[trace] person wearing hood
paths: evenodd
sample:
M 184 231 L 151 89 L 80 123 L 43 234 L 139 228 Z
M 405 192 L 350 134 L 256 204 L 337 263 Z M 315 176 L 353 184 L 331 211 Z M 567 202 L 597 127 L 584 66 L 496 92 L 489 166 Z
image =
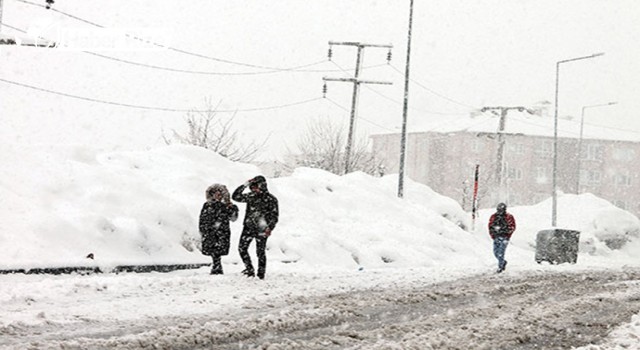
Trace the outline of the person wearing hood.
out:
M 504 258 L 506 249 L 510 239 L 516 228 L 516 223 L 514 217 L 506 211 L 507 207 L 505 203 L 499 203 L 494 214 L 491 215 L 488 225 L 489 233 L 493 241 L 493 249 L 494 255 L 498 261 L 498 265 L 497 274 L 502 272 L 506 269 L 507 262 Z
M 266 179 L 260 175 L 253 178 L 241 185 L 233 192 L 232 198 L 235 202 L 247 203 L 243 226 L 243 230 L 240 238 L 239 247 L 239 253 L 246 268 L 241 272 L 248 277 L 255 277 L 255 272 L 248 250 L 251 243 L 255 238 L 256 244 L 256 251 L 258 259 L 258 268 L 257 275 L 260 279 L 264 279 L 266 271 L 266 243 L 268 238 L 272 233 L 278 221 L 279 215 L 278 201 L 276 197 L 268 191 Z M 248 193 L 243 193 L 247 187 L 251 191 Z
M 228 189 L 223 185 L 217 184 L 208 187 L 205 193 L 206 199 L 201 211 L 199 221 L 199 228 L 202 239 L 202 245 L 201 250 L 203 255 L 208 255 L 212 257 L 212 267 L 211 274 L 223 274 L 223 270 L 221 260 L 222 256 L 228 255 L 230 247 L 230 221 L 236 221 L 238 214 L 238 207 L 231 202 Z

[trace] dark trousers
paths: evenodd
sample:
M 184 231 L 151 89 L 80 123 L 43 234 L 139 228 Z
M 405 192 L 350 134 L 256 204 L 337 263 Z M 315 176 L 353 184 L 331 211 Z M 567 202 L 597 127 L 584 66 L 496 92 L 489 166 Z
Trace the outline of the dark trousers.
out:
M 267 259 L 266 258 L 266 247 L 267 237 L 259 236 L 258 231 L 244 228 L 239 243 L 239 253 L 247 271 L 254 272 L 254 270 L 251 259 L 248 252 L 249 247 L 254 238 L 256 242 L 256 252 L 258 259 L 258 271 L 257 273 L 259 277 L 264 277 L 266 270 Z
M 221 256 L 217 255 L 215 253 L 211 255 L 212 259 L 212 267 L 211 274 L 223 274 L 223 270 L 221 262 Z

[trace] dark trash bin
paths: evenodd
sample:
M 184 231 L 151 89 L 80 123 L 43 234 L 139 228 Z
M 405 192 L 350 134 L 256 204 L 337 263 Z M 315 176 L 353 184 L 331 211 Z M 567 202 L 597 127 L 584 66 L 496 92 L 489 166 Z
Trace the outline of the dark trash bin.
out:
M 577 258 L 580 232 L 574 230 L 554 229 L 539 231 L 536 238 L 536 250 L 535 259 L 537 263 L 541 263 L 543 261 L 547 261 L 553 264 L 558 264 L 568 262 L 574 264 L 577 262 Z

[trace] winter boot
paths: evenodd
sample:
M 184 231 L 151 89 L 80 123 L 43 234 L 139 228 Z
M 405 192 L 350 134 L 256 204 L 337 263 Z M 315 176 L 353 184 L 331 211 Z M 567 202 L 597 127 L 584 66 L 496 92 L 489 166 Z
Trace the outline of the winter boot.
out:
M 244 270 L 241 273 L 246 276 L 249 277 L 255 277 L 255 274 L 253 269 L 248 269 L 248 268 Z
M 507 262 L 506 260 L 502 263 L 504 264 L 501 264 L 496 272 L 498 273 L 502 273 L 506 268 Z

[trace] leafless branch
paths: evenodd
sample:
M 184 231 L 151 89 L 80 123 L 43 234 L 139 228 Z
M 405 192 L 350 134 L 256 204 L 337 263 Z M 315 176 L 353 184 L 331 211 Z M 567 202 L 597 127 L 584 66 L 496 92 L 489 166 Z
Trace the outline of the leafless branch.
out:
M 219 103 L 214 107 L 209 98 L 205 102 L 206 109 L 199 111 L 188 112 L 184 119 L 188 129 L 186 134 L 182 134 L 175 130 L 172 130 L 172 138 L 166 137 L 163 132 L 163 140 L 168 144 L 175 142 L 192 145 L 209 149 L 233 161 L 248 162 L 254 160 L 266 143 L 268 139 L 268 137 L 261 141 L 253 141 L 244 144 L 240 143 L 237 130 L 234 130 L 234 121 L 236 114 L 226 117 L 220 116 L 216 111 L 219 105 Z

